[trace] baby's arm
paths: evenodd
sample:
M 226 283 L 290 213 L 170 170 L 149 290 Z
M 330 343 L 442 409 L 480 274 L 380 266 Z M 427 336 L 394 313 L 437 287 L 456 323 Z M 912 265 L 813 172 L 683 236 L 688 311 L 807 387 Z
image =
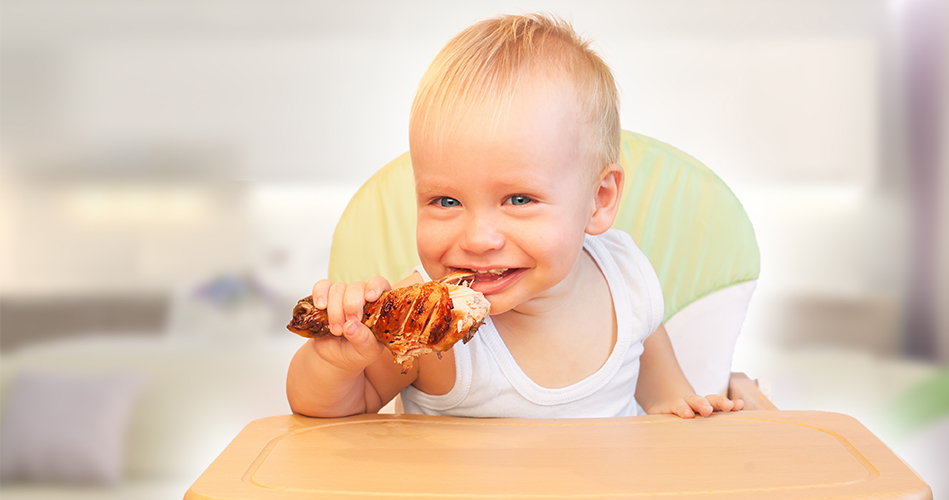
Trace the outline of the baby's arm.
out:
M 714 410 L 729 411 L 739 411 L 743 406 L 743 400 L 731 400 L 715 393 L 704 397 L 696 395 L 691 385 L 685 377 L 678 363 L 664 325 L 660 325 L 654 333 L 647 338 L 644 344 L 644 351 L 640 358 L 641 366 L 635 395 L 638 402 L 648 414 L 672 413 L 684 418 L 693 418 L 697 412 L 703 416 L 709 416 Z
M 376 412 L 403 388 L 415 380 L 417 370 L 402 376 L 400 366 L 392 362 L 392 356 L 361 321 L 365 304 L 377 300 L 382 293 L 391 287 L 386 279 L 378 277 L 365 282 L 345 283 L 333 283 L 323 279 L 312 288 L 315 307 L 326 309 L 332 337 L 310 338 L 295 354 L 289 366 L 287 380 L 287 395 L 292 411 L 309 416 L 330 417 Z

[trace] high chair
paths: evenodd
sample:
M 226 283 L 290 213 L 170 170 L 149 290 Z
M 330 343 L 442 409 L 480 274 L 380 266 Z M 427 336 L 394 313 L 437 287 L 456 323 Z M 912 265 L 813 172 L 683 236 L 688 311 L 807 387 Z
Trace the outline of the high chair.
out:
M 613 226 L 629 233 L 652 263 L 660 280 L 665 304 L 664 321 L 679 363 L 697 394 L 717 393 L 744 399 L 746 409 L 776 409 L 755 382 L 742 373 L 731 373 L 732 354 L 760 271 L 760 257 L 753 227 L 739 200 L 716 174 L 692 157 L 660 141 L 623 130 L 621 163 L 626 173 L 622 202 Z M 357 191 L 339 220 L 333 236 L 329 265 L 329 278 L 333 281 L 363 281 L 379 274 L 394 283 L 408 275 L 419 263 L 415 241 L 416 204 L 410 155 L 406 152 L 379 170 Z
M 877 498 L 932 500 L 932 490 L 883 443 L 852 417 L 837 413 L 806 411 L 721 412 L 703 419 L 682 419 L 668 414 L 598 419 L 470 418 L 405 414 L 366 414 L 337 418 L 312 418 L 299 415 L 280 415 L 251 422 L 185 494 L 186 500 L 351 498 L 555 499 L 673 497 L 681 500 L 838 499 Z M 752 226 L 738 201 L 717 176 L 692 158 L 655 140 L 624 131 L 622 159 L 628 178 L 616 226 L 630 232 L 657 270 L 666 303 L 665 322 L 684 372 L 699 393 L 725 391 L 746 401 L 747 408 L 775 409 L 748 377 L 729 373 L 733 347 L 759 272 L 759 256 Z M 354 197 L 337 226 L 332 248 L 330 274 L 332 280 L 364 280 L 378 274 L 397 282 L 416 266 L 414 188 L 409 155 L 400 156 L 373 176 Z

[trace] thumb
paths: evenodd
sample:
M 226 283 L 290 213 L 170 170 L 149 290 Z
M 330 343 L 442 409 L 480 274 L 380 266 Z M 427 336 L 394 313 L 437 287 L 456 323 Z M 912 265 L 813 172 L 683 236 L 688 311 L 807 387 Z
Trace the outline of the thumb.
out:
M 349 320 L 343 325 L 343 336 L 349 341 L 360 356 L 370 361 L 374 360 L 381 352 L 384 347 L 380 344 L 371 330 L 359 321 Z

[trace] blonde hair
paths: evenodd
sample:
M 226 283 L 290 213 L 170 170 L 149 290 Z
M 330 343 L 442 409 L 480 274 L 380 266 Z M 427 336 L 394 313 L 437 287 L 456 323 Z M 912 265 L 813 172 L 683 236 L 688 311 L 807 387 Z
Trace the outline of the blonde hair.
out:
M 558 18 L 540 14 L 525 15 L 505 15 L 481 21 L 460 32 L 443 47 L 421 78 L 410 114 L 410 146 L 422 137 L 439 145 L 465 117 L 475 107 L 493 108 L 495 121 L 499 120 L 516 93 L 519 82 L 524 78 L 540 76 L 565 81 L 573 85 L 583 122 L 585 139 L 581 140 L 581 157 L 595 165 L 595 176 L 607 165 L 618 161 L 620 153 L 620 134 L 618 93 L 610 69 L 590 47 L 590 42 L 579 37 L 569 23 Z

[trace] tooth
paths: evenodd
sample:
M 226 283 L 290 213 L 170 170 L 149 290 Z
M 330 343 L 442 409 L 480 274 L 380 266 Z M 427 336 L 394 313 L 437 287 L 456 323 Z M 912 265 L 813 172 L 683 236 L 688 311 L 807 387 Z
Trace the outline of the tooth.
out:
M 496 275 L 500 275 L 504 273 L 509 269 L 506 268 L 498 268 L 494 269 L 486 270 L 481 270 L 475 271 L 476 273 L 480 275 L 491 274 Z

